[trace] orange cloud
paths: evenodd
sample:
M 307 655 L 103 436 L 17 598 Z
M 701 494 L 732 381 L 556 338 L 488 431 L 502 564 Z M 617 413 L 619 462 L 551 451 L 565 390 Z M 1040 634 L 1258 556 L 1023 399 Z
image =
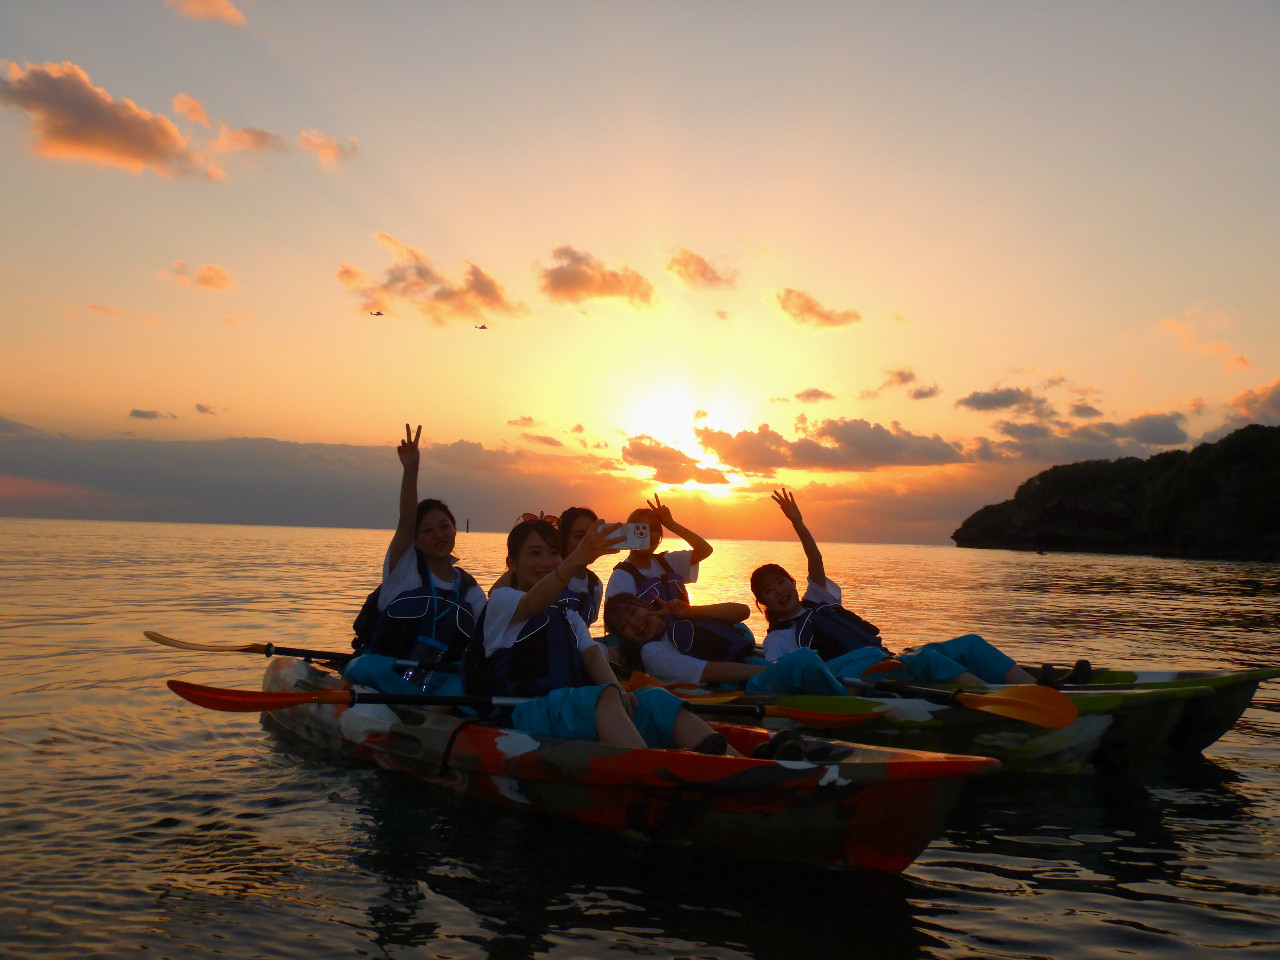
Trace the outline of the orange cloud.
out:
M 362 269 L 343 263 L 335 275 L 347 290 L 361 297 L 361 308 L 366 311 L 389 311 L 396 302 L 403 302 L 418 309 L 423 315 L 440 326 L 454 319 L 483 320 L 495 315 L 515 315 L 524 311 L 523 305 L 509 301 L 502 285 L 475 264 L 467 262 L 468 269 L 462 282 L 452 283 L 439 274 L 422 251 L 403 244 L 381 231 L 374 235 L 381 245 L 392 253 L 393 264 L 387 270 L 381 283 L 374 283 Z
M 803 403 L 811 403 L 835 399 L 835 395 L 817 388 L 808 388 L 794 395 L 796 399 Z
M 677 484 L 693 481 L 708 484 L 729 483 L 728 479 L 721 471 L 702 467 L 691 457 L 676 448 L 663 443 L 647 435 L 631 436 L 622 451 L 622 458 L 626 463 L 654 468 L 652 479 L 660 483 Z
M 88 304 L 87 309 L 97 313 L 109 316 L 142 321 L 158 324 L 164 322 L 160 316 L 147 314 L 135 314 L 129 313 L 120 308 L 93 304 Z
M 863 318 L 856 310 L 848 309 L 839 311 L 826 308 L 810 294 L 790 288 L 786 288 L 775 295 L 778 307 L 794 322 L 800 324 L 812 324 L 818 327 L 836 327 L 858 322 Z
M 552 255 L 557 265 L 540 271 L 539 287 L 548 298 L 555 302 L 575 303 L 594 298 L 622 298 L 635 305 L 650 305 L 653 295 L 653 284 L 637 271 L 624 265 L 615 270 L 607 268 L 603 263 L 588 253 L 581 252 L 569 246 L 555 248 Z
M 528 433 L 521 433 L 521 438 L 529 443 L 552 447 L 563 447 L 564 445 L 561 441 L 553 437 L 545 435 L 536 435 Z
M 235 281 L 227 270 L 215 264 L 204 264 L 193 273 L 182 260 L 175 260 L 170 272 L 161 271 L 162 275 L 185 285 L 208 291 L 221 291 L 230 289 L 235 286 Z
M 1269 422 L 1280 422 L 1280 378 L 1276 378 L 1268 385 L 1260 387 L 1255 390 L 1244 390 L 1229 399 L 1228 405 L 1243 417 L 1265 420 Z
M 248 152 L 258 154 L 269 152 L 288 152 L 288 142 L 285 137 L 263 129 L 250 127 L 233 130 L 220 122 L 220 133 L 209 145 L 210 150 L 217 153 Z
M 339 162 L 351 159 L 357 155 L 358 145 L 355 137 L 347 137 L 345 144 L 314 129 L 307 129 L 300 132 L 298 140 L 300 146 L 315 153 L 320 166 L 325 169 L 333 169 Z
M 211 179 L 222 179 L 222 172 L 188 148 L 188 142 L 169 118 L 149 112 L 128 99 L 115 100 L 106 90 L 94 86 L 84 69 L 70 62 L 26 66 L 0 61 L 8 75 L 0 77 L 0 104 L 19 107 L 29 113 L 36 136 L 31 148 L 37 155 L 55 159 L 92 162 L 102 166 L 122 168 L 137 174 L 149 169 L 165 177 L 198 175 Z
M 166 0 L 167 4 L 181 14 L 194 19 L 218 21 L 235 26 L 245 26 L 246 21 L 242 12 L 229 0 Z
M 736 283 L 738 273 L 733 270 L 717 270 L 703 257 L 685 248 L 678 248 L 667 264 L 665 269 L 676 277 L 686 286 L 691 288 L 702 287 L 725 287 L 732 288 Z
M 172 105 L 174 112 L 206 127 L 210 127 L 210 122 L 202 104 L 199 100 L 191 97 L 184 93 L 179 93 L 173 98 Z
M 1211 312 L 1201 307 L 1194 307 L 1184 313 L 1185 320 L 1167 319 L 1158 324 L 1156 328 L 1170 331 L 1178 336 L 1179 347 L 1183 352 L 1198 353 L 1214 357 L 1224 357 L 1233 351 L 1232 341 L 1228 340 L 1214 340 L 1202 341 L 1198 339 L 1201 325 L 1211 329 L 1230 326 L 1231 322 L 1222 312 Z M 1228 372 L 1252 370 L 1252 364 L 1239 352 L 1224 361 L 1224 369 Z

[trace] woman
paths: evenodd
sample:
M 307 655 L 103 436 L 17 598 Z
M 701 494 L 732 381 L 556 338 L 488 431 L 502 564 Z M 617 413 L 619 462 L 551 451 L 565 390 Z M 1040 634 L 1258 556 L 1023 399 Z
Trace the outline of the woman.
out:
M 599 618 L 603 597 L 604 588 L 601 580 L 590 568 L 584 568 L 582 574 L 574 577 L 565 587 L 557 601 L 563 609 L 577 613 L 589 627 Z M 600 523 L 596 513 L 588 507 L 569 507 L 560 514 L 558 528 L 562 556 L 569 557 L 589 531 Z
M 766 564 L 753 571 L 750 582 L 752 592 L 766 616 L 770 628 L 764 643 L 765 659 L 777 661 L 800 649 L 814 650 L 836 677 L 860 678 L 872 666 L 892 656 L 883 648 L 878 628 L 842 607 L 842 589 L 826 578 L 822 556 L 804 522 L 793 494 L 784 490 L 771 495 L 797 533 L 808 560 L 808 583 L 803 599 L 798 594 L 794 578 L 779 564 Z M 1032 683 L 1036 680 L 1012 659 L 974 633 L 904 652 L 892 657 L 903 665 L 877 674 L 875 678 L 975 684 Z
M 387 692 L 461 694 L 460 662 L 487 602 L 483 590 L 471 575 L 455 565 L 456 521 L 448 506 L 438 499 L 417 500 L 421 425 L 411 437 L 408 423 L 405 437 L 396 450 L 403 469 L 399 500 L 399 521 L 383 562 L 382 584 L 368 599 L 356 623 L 358 641 L 364 648 L 361 655 L 348 662 L 343 671 L 344 679 Z
M 623 540 L 616 524 L 590 527 L 567 558 L 562 556 L 559 535 L 552 525 L 541 519 L 519 521 L 508 536 L 506 564 L 511 576 L 511 586 L 494 585 L 484 617 L 482 642 L 472 644 L 466 660 L 469 692 L 535 698 L 515 708 L 510 719 L 513 728 L 532 734 L 601 742 L 620 746 L 688 749 L 704 753 L 737 755 L 721 736 L 686 709 L 683 701 L 664 690 L 653 689 L 634 694 L 624 691 L 579 614 L 561 609 L 556 598 L 591 563 Z
M 796 650 L 771 664 L 755 655 L 754 643 L 733 628 L 749 617 L 750 609 L 744 604 L 730 602 L 693 607 L 682 601 L 666 601 L 658 611 L 632 594 L 620 593 L 606 599 L 604 619 L 610 634 L 618 637 L 623 667 L 648 674 L 663 684 L 724 685 L 737 686 L 750 692 L 844 696 L 848 692 L 813 650 Z
M 626 560 L 616 565 L 606 588 L 606 597 L 621 593 L 630 593 L 644 600 L 688 600 L 685 584 L 698 581 L 698 563 L 713 554 L 713 549 L 708 542 L 673 519 L 670 509 L 655 495 L 653 504 L 646 500 L 648 507 L 635 510 L 628 516 L 627 523 L 648 523 L 650 531 L 650 545 L 647 549 L 630 551 Z M 654 553 L 662 541 L 664 527 L 682 538 L 693 549 L 673 552 Z

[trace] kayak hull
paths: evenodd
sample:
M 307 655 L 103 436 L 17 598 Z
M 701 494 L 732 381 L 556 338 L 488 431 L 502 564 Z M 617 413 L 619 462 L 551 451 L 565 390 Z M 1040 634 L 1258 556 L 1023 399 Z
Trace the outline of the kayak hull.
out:
M 997 771 L 1000 764 L 982 757 L 954 756 L 845 744 L 834 745 L 835 763 L 785 762 L 706 756 L 678 750 L 639 750 L 535 736 L 441 713 L 373 705 L 305 705 L 271 713 L 272 723 L 314 744 L 413 775 L 437 787 L 505 807 L 569 820 L 603 832 L 724 855 L 841 870 L 902 871 L 921 853 L 942 825 L 968 776 Z M 278 657 L 267 666 L 263 690 L 285 692 L 350 688 L 339 679 L 301 661 Z M 746 752 L 769 735 L 759 728 L 720 726 L 735 746 Z
M 1212 691 L 1195 686 L 1156 690 L 1067 691 L 1079 711 L 1079 719 L 1057 731 L 959 706 L 933 704 L 920 699 L 849 698 L 878 713 L 867 721 L 843 730 L 824 731 L 826 737 L 893 748 L 982 755 L 998 759 L 1007 772 L 1074 775 L 1129 772 L 1157 759 L 1180 722 L 1187 705 L 1210 697 Z M 787 702 L 785 697 L 747 696 L 738 702 Z M 788 721 L 773 721 L 771 725 L 796 725 Z

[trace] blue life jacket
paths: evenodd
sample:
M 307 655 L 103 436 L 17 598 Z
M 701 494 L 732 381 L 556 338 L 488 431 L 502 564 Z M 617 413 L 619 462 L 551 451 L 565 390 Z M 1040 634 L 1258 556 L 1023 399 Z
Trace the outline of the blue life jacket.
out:
M 755 653 L 754 639 L 748 630 L 711 618 L 673 620 L 668 624 L 666 636 L 678 652 L 709 662 L 725 661 L 742 662 Z
M 879 628 L 835 603 L 829 604 L 818 604 L 811 601 L 804 603 L 804 608 L 800 614 L 790 620 L 778 622 L 775 627 L 793 626 L 798 647 L 808 647 L 817 652 L 823 661 L 829 661 L 856 649 L 871 646 L 877 647 L 881 645 Z
M 369 633 L 363 651 L 421 663 L 425 669 L 435 663 L 455 663 L 461 660 L 467 644 L 476 633 L 477 620 L 465 597 L 477 583 L 471 575 L 454 566 L 452 589 L 438 589 L 429 570 L 419 553 L 419 570 L 424 586 L 401 592 L 381 613 Z M 376 604 L 381 587 L 369 598 Z
M 616 565 L 614 569 L 624 571 L 632 577 L 635 585 L 634 594 L 641 600 L 647 603 L 656 600 L 679 600 L 688 601 L 688 594 L 683 581 L 675 572 L 667 560 L 664 553 L 655 555 L 655 559 L 664 571 L 661 575 L 654 577 L 645 577 L 635 565 L 629 561 L 624 561 Z
M 592 685 L 583 663 L 582 653 L 577 646 L 577 635 L 565 612 L 554 604 L 524 624 L 517 640 L 511 647 L 501 649 L 486 657 L 484 651 L 482 614 L 480 629 L 467 647 L 463 672 L 467 693 L 475 695 L 531 697 L 542 696 L 555 689 Z
M 588 569 L 586 573 L 587 587 L 586 591 L 574 591 L 567 585 L 555 602 L 563 611 L 577 613 L 588 626 L 595 622 L 599 614 L 599 605 L 597 599 L 597 592 L 602 595 L 600 578 Z

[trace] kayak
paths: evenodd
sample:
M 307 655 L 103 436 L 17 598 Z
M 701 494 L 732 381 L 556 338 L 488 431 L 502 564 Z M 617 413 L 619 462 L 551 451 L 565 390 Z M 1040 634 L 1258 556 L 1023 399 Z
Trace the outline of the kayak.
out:
M 807 747 L 828 747 L 823 762 L 757 760 L 670 750 L 636 749 L 532 735 L 439 712 L 381 705 L 310 704 L 264 714 L 270 723 L 309 742 L 415 776 L 438 787 L 507 807 L 570 820 L 600 831 L 717 854 L 843 870 L 874 870 L 899 873 L 915 860 L 941 827 L 967 778 L 1001 769 L 993 759 L 809 739 Z M 340 678 L 294 658 L 278 657 L 269 662 L 263 681 L 264 692 L 297 692 L 351 689 Z M 745 755 L 770 735 L 760 728 L 714 724 Z
M 1151 689 L 1063 690 L 1076 706 L 1079 718 L 1062 729 L 1052 729 L 963 707 L 911 698 L 891 699 L 868 697 L 835 698 L 745 694 L 737 703 L 803 704 L 805 709 L 823 711 L 822 700 L 839 701 L 846 711 L 857 704 L 878 715 L 845 731 L 825 731 L 832 738 L 885 747 L 983 755 L 999 760 L 1007 772 L 1089 775 L 1101 772 L 1123 773 L 1142 766 L 1159 756 L 1180 724 L 1187 706 L 1210 698 L 1215 692 L 1206 686 L 1184 685 Z M 766 726 L 797 726 L 793 721 L 770 720 Z
M 1208 687 L 1212 692 L 1210 696 L 1187 703 L 1178 722 L 1167 738 L 1167 745 L 1172 754 L 1184 756 L 1197 754 L 1215 742 L 1234 726 L 1249 706 L 1261 682 L 1280 677 L 1280 668 L 1263 668 L 1242 671 L 1222 670 L 1197 670 L 1173 671 L 1096 669 L 1088 684 L 1064 688 L 1064 692 L 1119 688 L 1174 689 L 1193 687 Z

